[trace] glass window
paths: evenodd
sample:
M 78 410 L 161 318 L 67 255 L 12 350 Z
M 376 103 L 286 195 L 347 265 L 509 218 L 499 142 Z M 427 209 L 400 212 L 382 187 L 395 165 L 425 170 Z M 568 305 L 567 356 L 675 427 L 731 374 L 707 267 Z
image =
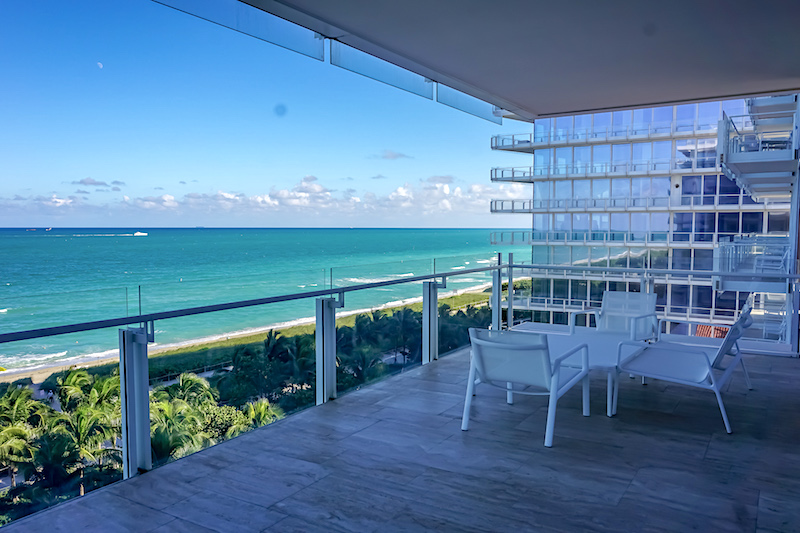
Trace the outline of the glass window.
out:
M 650 268 L 657 269 L 667 269 L 669 259 L 668 254 L 668 250 L 664 249 L 650 249 Z
M 608 248 L 604 247 L 591 247 L 591 260 L 592 266 L 599 267 L 608 266 Z
M 719 205 L 735 205 L 739 203 L 740 188 L 734 182 L 724 175 L 719 175 Z
M 739 233 L 739 213 L 719 213 L 718 217 L 719 233 L 724 234 L 731 235 Z
M 593 146 L 593 172 L 608 172 L 611 159 L 611 148 L 609 145 Z
M 675 146 L 674 159 L 675 159 L 674 168 L 679 169 L 692 169 L 692 161 L 694 157 L 696 149 L 696 139 L 686 139 L 684 140 L 676 140 Z
M 630 179 L 626 178 L 615 178 L 611 180 L 611 198 L 626 198 L 630 197 L 630 187 L 631 189 Z
M 684 313 L 687 311 L 689 295 L 689 286 L 685 285 L 671 285 L 671 303 L 670 310 L 671 312 Z
M 788 233 L 789 229 L 789 212 L 775 213 L 770 212 L 768 215 L 768 233 Z
M 667 134 L 671 132 L 673 119 L 673 108 L 669 105 L 664 107 L 658 107 L 653 109 L 653 113 L 651 129 L 651 134 Z
M 583 139 L 587 138 L 591 131 L 592 121 L 592 114 L 586 114 L 584 115 L 578 115 L 574 117 L 574 128 L 573 130 L 574 134 L 574 138 L 579 139 Z
M 647 248 L 631 248 L 629 254 L 630 268 L 646 268 Z
M 574 213 L 572 216 L 573 230 L 581 230 L 588 231 L 589 229 L 590 219 L 589 214 L 581 213 Z
M 689 241 L 692 228 L 692 213 L 675 213 L 673 216 L 673 241 L 680 242 L 684 242 Z
M 569 138 L 569 134 L 572 128 L 572 116 L 566 116 L 564 117 L 558 117 L 555 119 L 555 123 L 554 140 L 565 140 Z
M 572 159 L 572 148 L 565 147 L 555 149 L 555 162 L 556 168 L 555 173 L 560 174 L 565 174 L 571 169 Z
M 591 198 L 591 180 L 575 180 L 573 183 L 573 187 L 574 191 L 573 198 L 578 199 L 586 199 Z
M 652 121 L 653 112 L 652 108 L 646 108 L 644 109 L 637 109 L 632 111 L 632 132 L 635 134 L 647 134 L 649 131 L 650 125 Z
M 672 269 L 677 270 L 691 270 L 691 249 L 672 249 Z
M 703 176 L 703 205 L 714 205 L 714 196 L 716 195 L 717 183 L 717 175 L 713 175 L 709 176 Z
M 551 215 L 547 214 L 533 214 L 533 231 L 548 231 L 550 228 L 550 223 Z
M 709 315 L 713 304 L 712 287 L 694 286 L 692 288 L 692 307 L 691 312 L 694 314 L 705 315 Z
M 716 217 L 715 213 L 695 213 L 695 241 L 702 242 L 713 241 L 713 235 L 716 231 Z
M 590 281 L 590 295 L 591 301 L 595 304 L 599 305 L 602 301 L 602 296 L 606 289 L 606 282 L 602 281 Z
M 552 182 L 546 181 L 533 181 L 534 199 L 539 200 L 548 200 L 551 196 L 550 191 L 551 193 Z
M 611 115 L 610 111 L 605 113 L 598 113 L 593 115 L 593 128 L 594 136 L 598 137 L 603 137 L 607 135 L 610 130 L 611 122 Z
M 613 247 L 609 249 L 609 266 L 619 268 L 628 268 L 628 249 L 623 247 Z
M 681 205 L 698 205 L 701 203 L 694 197 L 699 197 L 701 190 L 701 176 L 683 176 L 681 182 L 681 193 L 682 191 Z
M 592 191 L 593 189 L 592 198 L 608 198 L 610 195 L 610 180 L 606 179 L 597 179 L 592 181 Z
M 670 194 L 670 177 L 653 177 L 651 185 L 651 193 L 650 193 L 652 197 L 668 197 Z
M 588 282 L 584 280 L 572 280 L 570 284 L 571 286 L 571 298 L 574 300 L 582 300 L 584 301 L 588 299 Z
M 629 228 L 628 226 L 629 222 L 629 217 L 628 213 L 610 213 L 610 230 L 613 232 L 627 232 Z
M 591 215 L 592 229 L 594 231 L 601 231 L 606 232 L 609 228 L 609 213 L 594 213 Z
M 555 181 L 555 199 L 567 199 L 572 198 L 572 182 L 568 180 Z
M 553 246 L 553 264 L 558 265 L 571 265 L 570 254 L 570 246 Z
M 536 119 L 534 122 L 534 133 L 535 141 L 540 142 L 548 142 L 550 139 L 551 123 L 551 119 L 547 118 L 548 119 Z
M 547 149 L 543 150 L 534 150 L 534 166 L 538 168 L 544 168 L 549 167 L 552 159 L 552 149 Z
M 653 170 L 662 171 L 670 171 L 671 169 L 670 160 L 671 162 L 672 142 L 670 141 L 658 141 L 652 143 L 653 152 L 652 159 L 652 166 Z
M 553 297 L 561 299 L 567 299 L 569 287 L 568 280 L 554 279 L 553 282 Z
M 632 143 L 632 153 L 631 158 L 633 162 L 643 162 L 647 161 L 651 158 L 652 152 L 652 144 L 648 142 L 649 143 Z
M 763 233 L 763 213 L 759 212 L 742 212 L 742 234 L 757 233 Z
M 588 146 L 574 147 L 573 162 L 575 172 L 584 172 L 588 171 L 591 160 L 591 147 Z
M 720 117 L 720 102 L 705 102 L 698 105 L 698 128 L 702 130 L 717 129 L 718 122 Z
M 551 247 L 547 246 L 532 246 L 532 264 L 550 264 L 550 251 Z
M 697 143 L 696 162 L 697 168 L 714 168 L 716 165 L 716 147 L 717 139 L 698 139 Z
M 559 231 L 569 231 L 571 228 L 571 219 L 570 215 L 566 214 L 556 214 L 554 221 L 554 230 Z
M 631 144 L 623 144 L 621 145 L 612 145 L 612 157 L 614 165 L 613 171 L 618 172 L 626 172 L 628 168 L 628 164 L 631 160 Z
M 665 284 L 654 284 L 654 291 L 657 296 L 656 304 L 658 310 L 663 310 L 666 305 L 667 288 Z
M 631 122 L 631 110 L 625 110 L 623 111 L 614 111 L 612 115 L 612 127 L 613 135 L 618 136 L 628 135 L 628 133 Z
M 650 231 L 660 231 L 665 232 L 669 230 L 669 213 L 650 213 Z
M 573 265 L 580 266 L 588 266 L 589 262 L 589 248 L 584 246 L 576 246 L 572 248 L 572 261 Z
M 697 104 L 685 104 L 676 106 L 676 131 L 692 131 L 695 123 L 697 110 Z
M 713 270 L 713 250 L 709 249 L 698 249 L 700 248 L 694 250 L 694 270 Z

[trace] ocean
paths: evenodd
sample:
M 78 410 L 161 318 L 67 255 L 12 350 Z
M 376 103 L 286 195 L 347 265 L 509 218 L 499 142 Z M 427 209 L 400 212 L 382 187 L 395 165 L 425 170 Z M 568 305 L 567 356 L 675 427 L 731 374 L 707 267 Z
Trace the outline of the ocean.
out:
M 157 228 L 38 228 L 34 231 L 25 229 L 0 229 L 0 333 L 4 333 L 293 293 L 443 272 L 451 272 L 488 265 L 500 253 L 516 252 L 521 259 L 530 255 L 530 247 L 491 247 L 487 229 L 309 229 Z M 156 347 L 172 346 L 261 329 L 271 325 L 297 323 L 315 314 L 314 298 L 303 300 L 159 321 L 156 325 Z M 119 344 L 116 328 L 0 344 L 0 365 L 10 370 L 65 364 L 114 355 Z M 417 282 L 346 294 L 344 313 L 422 297 L 422 283 Z M 490 283 L 490 275 L 481 273 L 450 278 L 445 293 Z

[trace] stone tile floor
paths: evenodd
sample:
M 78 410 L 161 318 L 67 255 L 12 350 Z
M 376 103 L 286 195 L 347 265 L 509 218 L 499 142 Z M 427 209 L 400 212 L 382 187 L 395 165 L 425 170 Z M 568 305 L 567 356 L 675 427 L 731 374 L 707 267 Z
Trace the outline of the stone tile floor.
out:
M 588 531 L 800 531 L 800 394 L 800 362 L 796 359 L 748 356 L 746 360 L 756 389 L 748 391 L 738 370 L 724 398 L 735 433 L 726 435 L 713 393 L 654 381 L 643 387 L 638 380 L 623 378 L 617 417 L 605 417 L 605 375 L 592 376 L 592 417 L 581 417 L 579 386 L 560 401 L 553 449 L 542 447 L 547 398 L 519 396 L 514 405 L 506 405 L 503 390 L 479 387 L 469 432 L 460 431 L 469 355 L 465 349 L 434 363 L 388 379 L 134 478 L 93 492 L 7 526 L 4 531 L 166 532 L 247 531 Z

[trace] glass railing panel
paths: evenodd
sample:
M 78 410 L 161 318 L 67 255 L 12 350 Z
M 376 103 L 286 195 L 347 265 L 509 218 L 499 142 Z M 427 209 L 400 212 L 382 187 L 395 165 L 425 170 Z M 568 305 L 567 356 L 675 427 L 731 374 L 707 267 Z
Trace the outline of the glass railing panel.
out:
M 449 291 L 440 293 L 439 300 L 439 310 L 438 349 L 441 356 L 465 347 L 469 345 L 469 328 L 489 328 L 492 318 L 492 312 L 488 302 L 491 295 L 491 287 L 486 287 L 478 291 L 460 294 Z M 514 287 L 523 287 L 524 280 L 515 280 Z M 531 287 L 528 283 L 528 295 Z
M 448 106 L 497 124 L 502 124 L 502 117 L 495 115 L 494 110 L 495 106 L 484 101 L 462 92 L 442 84 L 438 82 L 437 87 L 437 94 L 436 98 L 438 102 Z
M 155 2 L 256 38 L 302 54 L 320 61 L 324 60 L 324 43 L 323 36 L 303 27 L 236 0 L 154 0 Z
M 395 87 L 429 99 L 433 99 L 433 82 L 429 79 L 371 55 L 334 40 L 330 42 L 331 64 Z

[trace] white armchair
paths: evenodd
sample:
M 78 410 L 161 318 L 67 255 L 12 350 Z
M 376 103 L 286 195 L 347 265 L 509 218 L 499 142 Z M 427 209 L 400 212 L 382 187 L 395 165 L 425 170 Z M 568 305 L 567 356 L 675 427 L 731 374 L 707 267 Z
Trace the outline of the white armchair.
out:
M 655 312 L 656 304 L 656 293 L 643 293 L 615 291 L 604 291 L 600 309 L 593 309 L 571 312 L 569 316 L 569 323 L 570 333 L 575 333 L 575 320 L 578 314 L 595 315 L 597 332 L 608 332 L 623 333 L 631 340 L 641 340 L 653 338 L 657 335 L 658 320 Z
M 726 430 L 730 434 L 731 428 L 721 395 L 721 390 L 730 379 L 735 368 L 740 365 L 744 373 L 748 388 L 752 388 L 742 357 L 742 352 L 738 343 L 745 329 L 752 325 L 749 304 L 743 310 L 738 320 L 731 326 L 721 344 L 713 355 L 709 355 L 710 349 L 690 345 L 659 340 L 652 344 L 627 341 L 620 343 L 618 350 L 617 372 L 623 372 L 713 391 L 717 400 Z M 618 379 L 615 384 L 613 412 L 616 412 L 618 393 Z M 726 365 L 725 358 L 733 358 Z M 625 350 L 628 354 L 623 356 Z
M 583 416 L 589 416 L 589 379 L 588 348 L 585 343 L 575 347 L 551 362 L 546 335 L 511 331 L 498 331 L 470 328 L 469 332 L 472 347 L 468 382 L 461 430 L 468 430 L 471 405 L 476 385 L 484 383 L 506 390 L 508 403 L 512 403 L 512 395 L 516 393 L 528 395 L 549 395 L 549 401 L 544 446 L 552 447 L 557 402 L 560 397 L 579 381 L 583 381 Z M 514 390 L 513 384 L 524 385 L 524 390 Z M 580 362 L 567 362 L 569 358 L 577 359 L 580 354 Z

